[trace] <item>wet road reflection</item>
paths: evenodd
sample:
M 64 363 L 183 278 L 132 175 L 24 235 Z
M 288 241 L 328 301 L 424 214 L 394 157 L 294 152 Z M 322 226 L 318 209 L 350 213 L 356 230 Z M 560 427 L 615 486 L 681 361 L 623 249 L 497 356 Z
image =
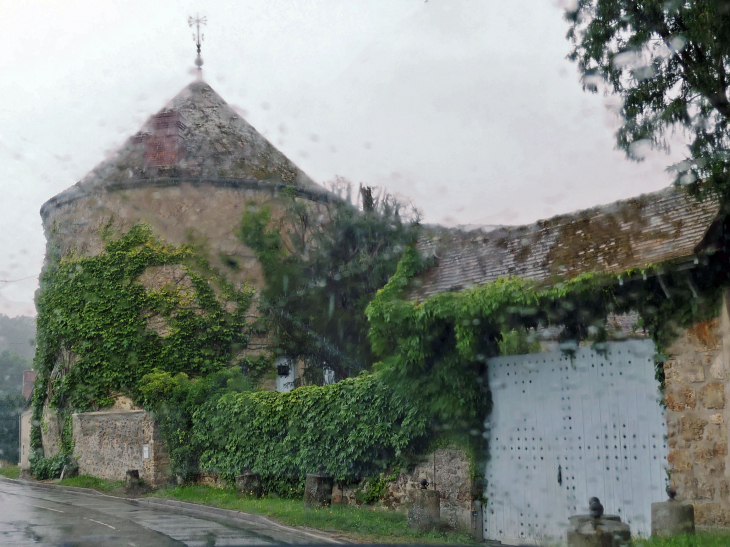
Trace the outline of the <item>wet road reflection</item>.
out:
M 192 547 L 262 545 L 283 542 L 304 542 L 304 538 L 285 538 L 275 531 L 254 525 L 244 528 L 220 523 L 202 516 L 191 516 L 132 504 L 123 499 L 67 491 L 42 489 L 19 483 L 0 481 L 0 545 L 17 546 L 133 546 L 188 546 Z

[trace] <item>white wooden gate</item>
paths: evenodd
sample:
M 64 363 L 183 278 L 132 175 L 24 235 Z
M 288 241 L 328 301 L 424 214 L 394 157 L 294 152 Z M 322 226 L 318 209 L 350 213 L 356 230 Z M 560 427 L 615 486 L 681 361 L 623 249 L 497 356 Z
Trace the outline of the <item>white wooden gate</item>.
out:
M 493 409 L 487 421 L 490 458 L 486 467 L 484 537 L 505 542 L 538 543 L 564 539 L 570 515 L 588 513 L 588 498 L 599 496 L 607 514 L 616 514 L 631 526 L 632 534 L 650 535 L 650 503 L 665 500 L 667 452 L 665 419 L 658 401 L 658 385 L 654 377 L 653 344 L 649 339 L 609 343 L 604 356 L 588 348 L 578 349 L 573 362 L 561 352 L 500 357 L 489 360 L 488 374 L 493 400 Z

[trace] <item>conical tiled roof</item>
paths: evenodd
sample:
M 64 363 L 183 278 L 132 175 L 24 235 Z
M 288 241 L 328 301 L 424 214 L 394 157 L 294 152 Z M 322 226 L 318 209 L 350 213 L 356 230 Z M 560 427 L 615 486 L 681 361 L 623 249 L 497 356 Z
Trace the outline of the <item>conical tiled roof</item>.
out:
M 150 118 L 136 135 L 130 137 L 113 156 L 99 164 L 78 183 L 48 202 L 45 206 L 74 199 L 96 189 L 142 184 L 148 179 L 167 179 L 167 184 L 174 184 L 175 179 L 227 183 L 234 184 L 238 181 L 276 186 L 292 186 L 319 194 L 327 193 L 231 108 L 207 83 L 198 81 L 188 85 L 159 112 Z

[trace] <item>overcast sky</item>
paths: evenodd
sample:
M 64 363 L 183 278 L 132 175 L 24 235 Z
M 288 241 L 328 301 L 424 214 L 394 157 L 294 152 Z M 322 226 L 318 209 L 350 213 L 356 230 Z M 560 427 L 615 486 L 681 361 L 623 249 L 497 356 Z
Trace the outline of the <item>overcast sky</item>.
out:
M 35 315 L 33 297 L 46 248 L 38 209 L 47 200 L 76 182 L 191 81 L 195 48 L 186 17 L 199 11 L 208 18 L 203 46 L 204 77 L 225 100 L 245 113 L 247 120 L 314 179 L 323 183 L 339 175 L 357 183 L 383 186 L 416 202 L 426 222 L 448 224 L 519 224 L 663 188 L 672 182 L 664 167 L 685 152 L 677 146 L 671 156 L 656 153 L 640 164 L 630 162 L 614 148 L 615 119 L 608 108 L 611 98 L 583 93 L 575 66 L 565 59 L 570 48 L 560 0 L 235 0 L 192 3 L 185 0 L 36 0 L 3 4 L 3 52 L 0 63 L 0 280 L 22 280 L 0 284 L 0 313 Z

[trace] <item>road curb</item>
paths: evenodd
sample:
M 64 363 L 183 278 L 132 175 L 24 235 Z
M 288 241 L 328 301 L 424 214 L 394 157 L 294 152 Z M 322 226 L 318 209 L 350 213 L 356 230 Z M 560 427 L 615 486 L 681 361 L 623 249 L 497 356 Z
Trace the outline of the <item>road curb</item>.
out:
M 224 509 L 195 503 L 187 502 L 165 498 L 155 498 L 150 497 L 131 500 L 129 500 L 139 504 L 154 505 L 162 505 L 192 512 L 212 514 L 217 516 L 239 520 L 252 524 L 267 526 L 293 533 L 303 534 L 317 539 L 335 544 L 348 544 L 354 542 L 337 535 L 306 527 L 297 527 L 285 525 L 263 515 L 234 510 Z
M 322 542 L 334 544 L 349 544 L 354 542 L 336 535 L 310 528 L 290 526 L 282 524 L 265 516 L 241 511 L 225 509 L 194 503 L 164 498 L 147 497 L 143 498 L 128 498 L 110 495 L 92 489 L 86 488 L 44 483 L 20 479 L 11 479 L 0 475 L 0 480 L 47 490 L 63 490 L 87 495 L 102 496 L 124 501 L 133 505 L 162 506 L 167 509 L 175 509 L 179 512 L 184 513 L 211 515 L 244 523 L 275 528 L 284 532 L 308 536 Z

